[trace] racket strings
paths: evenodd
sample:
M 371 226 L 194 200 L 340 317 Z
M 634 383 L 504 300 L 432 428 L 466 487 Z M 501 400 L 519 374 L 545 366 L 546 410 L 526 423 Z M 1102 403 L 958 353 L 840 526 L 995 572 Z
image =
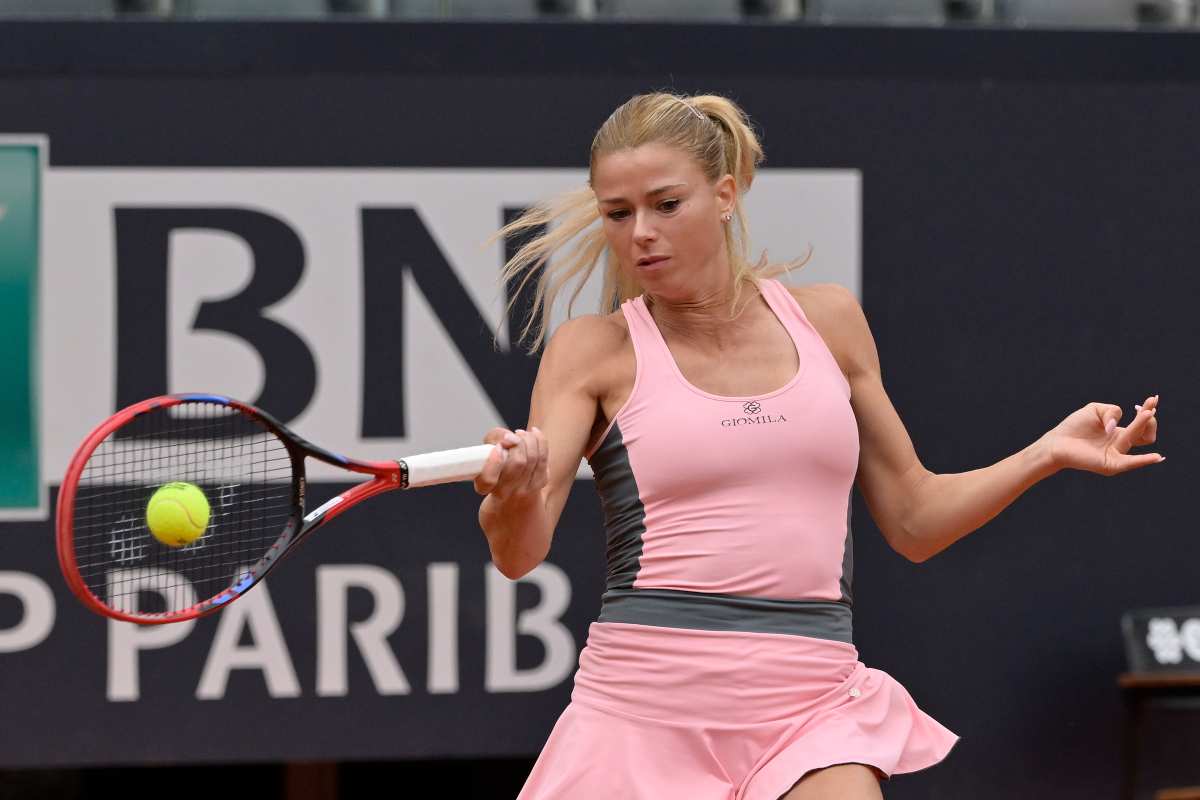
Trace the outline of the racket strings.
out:
M 141 615 L 182 611 L 223 592 L 270 550 L 294 515 L 293 460 L 284 443 L 260 422 L 233 408 L 215 403 L 196 401 L 149 411 L 134 418 L 99 444 L 86 463 L 77 486 L 73 512 L 75 558 L 79 574 L 92 593 L 114 610 Z M 146 515 L 149 500 L 163 484 L 183 481 L 201 488 L 211 512 L 205 529 L 197 539 L 179 548 L 164 544 L 149 531 Z
M 289 458 L 278 459 L 277 469 L 284 470 L 290 474 L 291 468 L 291 462 Z M 106 494 L 106 490 L 97 487 L 96 491 L 91 495 L 94 501 L 98 502 L 104 499 Z M 165 475 L 171 473 L 171 465 L 168 463 L 161 466 L 158 471 Z M 112 488 L 109 492 L 115 495 L 122 495 L 126 492 L 126 488 L 121 487 L 119 488 Z M 216 486 L 215 489 L 220 490 L 225 490 L 226 488 L 231 492 L 239 486 L 237 485 L 231 485 L 228 487 Z M 212 499 L 210 499 L 214 513 L 216 513 L 217 507 L 217 503 Z M 156 472 L 152 469 L 151 473 Z M 206 497 L 208 493 L 206 488 Z

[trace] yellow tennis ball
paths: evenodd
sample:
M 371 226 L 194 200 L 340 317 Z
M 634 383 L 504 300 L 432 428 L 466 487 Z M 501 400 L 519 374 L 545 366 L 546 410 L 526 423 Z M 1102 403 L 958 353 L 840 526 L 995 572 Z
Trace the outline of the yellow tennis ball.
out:
M 210 515 L 210 505 L 202 490 L 194 484 L 183 482 L 172 482 L 162 486 L 151 496 L 146 509 L 147 525 L 153 536 L 161 542 L 172 547 L 181 547 L 191 543 L 203 534 L 208 524 Z

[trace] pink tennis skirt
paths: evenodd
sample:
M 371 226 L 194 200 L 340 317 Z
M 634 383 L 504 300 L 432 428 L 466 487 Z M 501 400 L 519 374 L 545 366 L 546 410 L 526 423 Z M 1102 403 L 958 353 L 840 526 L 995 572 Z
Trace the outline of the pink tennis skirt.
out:
M 777 800 L 809 771 L 837 764 L 858 763 L 874 767 L 887 777 L 923 769 L 942 761 L 960 738 L 919 709 L 905 688 L 885 672 L 863 666 L 852 644 L 804 636 L 670 628 L 626 623 L 593 622 L 576 674 L 572 700 L 556 723 L 517 800 L 671 800 Z

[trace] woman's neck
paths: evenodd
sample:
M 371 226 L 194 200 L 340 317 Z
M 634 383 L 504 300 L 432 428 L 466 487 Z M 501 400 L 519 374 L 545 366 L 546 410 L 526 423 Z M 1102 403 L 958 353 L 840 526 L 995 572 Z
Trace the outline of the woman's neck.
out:
M 745 282 L 737 302 L 737 314 L 731 319 L 734 300 L 734 282 L 728 279 L 724 284 L 712 290 L 704 291 L 683 299 L 668 299 L 646 294 L 646 305 L 664 336 L 682 338 L 719 347 L 738 334 L 742 327 L 749 323 L 751 316 L 745 312 L 753 306 L 753 301 L 759 293 L 758 287 L 751 281 Z

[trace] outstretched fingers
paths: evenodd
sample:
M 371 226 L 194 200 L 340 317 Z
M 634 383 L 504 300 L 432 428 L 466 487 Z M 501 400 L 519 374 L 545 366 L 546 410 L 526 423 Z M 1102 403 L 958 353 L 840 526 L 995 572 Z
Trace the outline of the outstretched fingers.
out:
M 1127 452 L 1130 448 L 1142 443 L 1142 439 L 1146 434 L 1149 423 L 1154 419 L 1156 408 L 1147 409 L 1143 407 L 1137 411 L 1134 418 L 1129 425 L 1122 429 L 1118 429 L 1118 435 L 1115 444 L 1121 452 Z
M 1128 455 L 1129 454 L 1117 456 L 1117 464 L 1116 472 L 1123 472 L 1161 462 L 1165 461 L 1165 457 L 1157 453 L 1146 453 L 1148 454 Z
M 1129 426 L 1118 430 L 1118 435 L 1112 446 L 1119 452 L 1118 467 L 1121 472 L 1164 461 L 1165 457 L 1158 453 L 1128 454 L 1130 448 L 1151 444 L 1157 440 L 1157 423 L 1156 414 L 1158 407 L 1158 395 L 1149 397 L 1144 405 L 1135 405 L 1136 414 Z

